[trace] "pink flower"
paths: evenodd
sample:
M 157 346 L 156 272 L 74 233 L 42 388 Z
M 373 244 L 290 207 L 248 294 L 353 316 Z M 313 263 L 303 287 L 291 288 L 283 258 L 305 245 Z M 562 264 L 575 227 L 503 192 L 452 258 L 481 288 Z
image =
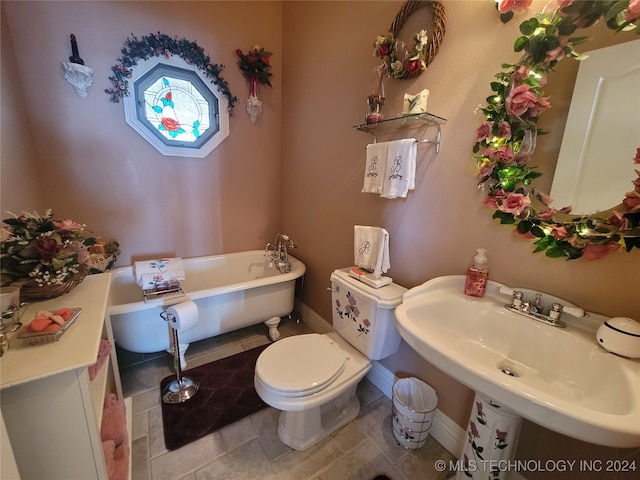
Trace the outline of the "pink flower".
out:
M 552 218 L 555 212 L 555 210 L 551 208 L 549 208 L 538 214 L 538 218 L 541 220 L 548 220 Z
M 545 61 L 546 63 L 550 63 L 555 60 L 562 60 L 565 56 L 565 48 L 568 42 L 568 37 L 563 36 L 559 38 L 560 43 L 559 46 L 551 50 L 547 51 Z
M 551 235 L 557 240 L 566 238 L 568 236 L 568 232 L 564 226 L 558 225 L 551 225 Z
M 423 70 L 423 65 L 421 61 L 419 60 L 411 60 L 406 63 L 405 67 L 407 72 L 411 74 L 415 73 L 420 72 Z
M 532 0 L 500 0 L 498 6 L 500 13 L 506 13 L 510 11 L 518 12 L 522 12 L 531 6 Z
M 486 161 L 480 165 L 479 171 L 479 175 L 482 179 L 483 178 L 489 177 L 492 173 L 494 168 L 494 164 L 490 162 Z
M 41 262 L 46 265 L 50 264 L 52 259 L 60 252 L 61 248 L 60 244 L 55 240 L 51 238 L 46 237 L 36 240 L 33 244 L 33 248 L 38 256 Z
M 535 107 L 528 111 L 528 116 L 537 116 L 551 107 L 549 99 L 551 97 L 540 97 L 536 99 Z
M 504 121 L 502 121 L 498 126 L 498 136 L 505 139 L 505 140 L 509 140 L 511 137 L 511 127 L 509 123 Z
M 626 227 L 627 221 L 623 215 L 616 211 L 615 210 L 607 220 L 608 223 L 613 226 L 619 229 L 622 229 Z
M 76 222 L 70 219 L 64 219 L 62 220 L 53 220 L 52 224 L 53 223 L 57 230 L 62 231 L 71 232 L 75 232 L 82 231 L 83 227 Z
M 536 192 L 540 201 L 541 201 L 546 205 L 550 205 L 552 202 L 553 204 L 553 198 L 551 198 L 548 194 L 541 192 Z
M 485 140 L 491 136 L 494 122 L 490 121 L 486 121 L 476 129 L 476 142 L 479 142 Z
M 610 242 L 606 244 L 595 244 L 591 243 L 586 246 L 583 251 L 583 257 L 588 260 L 594 260 L 602 258 L 608 255 L 609 253 L 617 251 L 620 247 L 619 243 Z
M 513 76 L 515 79 L 522 80 L 526 79 L 529 75 L 529 70 L 527 66 L 525 65 L 520 65 L 520 66 L 517 71 L 514 72 Z
M 640 17 L 640 0 L 630 0 L 628 9 L 625 13 L 625 20 L 629 21 L 634 19 L 638 17 Z
M 495 158 L 499 161 L 503 163 L 509 163 L 513 161 L 514 157 L 514 153 L 510 145 L 501 145 L 495 152 Z
M 88 248 L 83 244 L 79 242 L 72 242 L 65 248 L 65 252 L 71 255 L 76 253 L 78 260 L 78 264 L 86 264 L 90 263 L 90 254 Z
M 522 84 L 512 88 L 507 97 L 506 108 L 510 114 L 520 117 L 524 115 L 529 109 L 533 109 L 536 107 L 537 99 L 535 93 L 531 91 L 530 86 L 526 84 Z
M 494 208 L 498 209 L 498 203 L 506 197 L 506 193 L 503 189 L 493 191 L 492 195 L 486 197 L 483 201 L 483 205 Z
M 506 213 L 510 213 L 516 216 L 520 215 L 524 209 L 530 205 L 531 201 L 528 195 L 518 193 L 510 192 L 506 196 L 502 201 L 498 207 L 498 209 Z
M 622 202 L 625 212 L 635 212 L 640 211 L 640 192 L 634 189 L 634 191 L 626 193 L 624 198 Z

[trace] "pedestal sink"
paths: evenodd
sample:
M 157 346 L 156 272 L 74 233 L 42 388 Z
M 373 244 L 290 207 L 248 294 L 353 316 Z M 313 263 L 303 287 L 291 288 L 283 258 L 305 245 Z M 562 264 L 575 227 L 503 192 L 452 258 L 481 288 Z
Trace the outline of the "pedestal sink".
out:
M 505 304 L 511 304 L 511 297 L 500 294 L 497 289 L 501 284 L 489 280 L 485 297 L 477 298 L 463 295 L 465 276 L 447 276 L 433 279 L 406 292 L 401 303 L 395 310 L 396 324 L 403 339 L 425 360 L 475 391 L 485 404 L 502 406 L 510 415 L 515 414 L 549 429 L 586 442 L 613 447 L 640 447 L 640 360 L 627 359 L 608 352 L 598 345 L 595 335 L 597 328 L 608 318 L 594 313 L 581 319 L 562 313 L 565 328 L 557 328 L 507 310 Z M 541 299 L 544 304 L 559 303 L 571 307 L 575 306 L 554 296 L 543 294 Z M 535 298 L 535 292 L 523 289 L 525 297 Z M 471 420 L 477 420 L 477 399 Z

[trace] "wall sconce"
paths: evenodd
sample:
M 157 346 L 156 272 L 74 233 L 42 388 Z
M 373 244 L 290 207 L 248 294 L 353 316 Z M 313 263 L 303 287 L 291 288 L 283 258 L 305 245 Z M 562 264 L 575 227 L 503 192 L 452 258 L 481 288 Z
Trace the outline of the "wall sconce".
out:
M 61 66 L 64 73 L 64 77 L 75 89 L 77 94 L 83 99 L 87 97 L 88 95 L 87 89 L 93 84 L 93 69 L 90 68 L 84 65 L 84 61 L 79 56 L 78 48 L 76 38 L 74 34 L 70 35 L 72 51 L 72 56 L 69 57 L 69 62 L 62 62 Z

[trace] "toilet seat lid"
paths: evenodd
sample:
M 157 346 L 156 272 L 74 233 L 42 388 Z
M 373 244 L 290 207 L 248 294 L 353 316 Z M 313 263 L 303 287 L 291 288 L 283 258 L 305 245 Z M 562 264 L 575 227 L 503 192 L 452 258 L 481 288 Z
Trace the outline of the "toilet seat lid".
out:
M 299 393 L 320 390 L 335 380 L 343 370 L 348 354 L 330 340 L 319 334 L 304 334 L 281 339 L 264 350 L 256 362 L 256 374 L 270 387 L 285 393 Z

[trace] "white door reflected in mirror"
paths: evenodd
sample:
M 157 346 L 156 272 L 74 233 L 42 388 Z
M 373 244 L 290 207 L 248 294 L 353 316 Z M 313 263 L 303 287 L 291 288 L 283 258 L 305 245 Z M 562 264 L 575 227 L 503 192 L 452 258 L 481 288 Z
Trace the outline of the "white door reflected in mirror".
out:
M 640 142 L 640 39 L 585 53 L 589 56 L 580 62 L 579 69 L 551 190 L 554 208 L 558 209 L 571 205 L 573 214 L 590 214 L 608 209 L 620 203 L 626 192 L 633 190 L 632 182 L 636 177 L 633 159 Z

